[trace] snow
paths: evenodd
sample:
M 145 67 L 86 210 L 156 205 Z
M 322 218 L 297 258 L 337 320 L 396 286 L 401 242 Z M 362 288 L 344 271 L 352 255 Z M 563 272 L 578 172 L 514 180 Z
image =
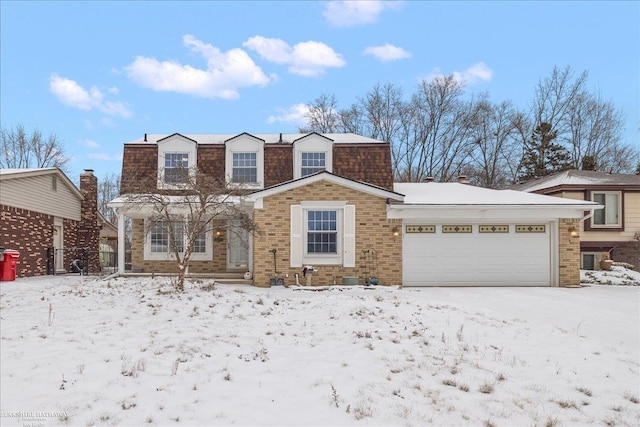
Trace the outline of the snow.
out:
M 315 292 L 280 287 L 267 289 L 215 283 L 205 279 L 190 280 L 184 294 L 171 293 L 168 278 L 132 277 L 101 280 L 88 276 L 53 276 L 0 282 L 0 425 L 197 425 L 468 425 L 527 426 L 639 425 L 640 419 L 640 322 L 640 287 L 591 284 L 578 288 L 459 288 L 335 287 Z M 612 279 L 597 271 L 594 281 Z M 616 277 L 635 272 L 613 269 Z
M 535 205 L 572 207 L 587 209 L 596 208 L 601 205 L 589 201 L 568 199 L 513 190 L 497 190 L 458 183 L 441 183 L 429 182 L 427 183 L 394 183 L 394 191 L 404 195 L 404 204 L 433 205 L 520 205 L 528 206 Z

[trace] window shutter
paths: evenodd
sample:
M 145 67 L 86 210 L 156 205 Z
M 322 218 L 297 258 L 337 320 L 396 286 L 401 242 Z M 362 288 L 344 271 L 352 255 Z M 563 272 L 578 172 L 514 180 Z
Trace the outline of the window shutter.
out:
M 302 267 L 303 243 L 303 228 L 302 205 L 291 205 L 290 228 L 290 267 Z
M 343 267 L 356 267 L 355 232 L 356 226 L 355 209 L 355 205 L 346 205 L 344 208 L 344 223 L 343 227 L 344 231 L 343 258 Z

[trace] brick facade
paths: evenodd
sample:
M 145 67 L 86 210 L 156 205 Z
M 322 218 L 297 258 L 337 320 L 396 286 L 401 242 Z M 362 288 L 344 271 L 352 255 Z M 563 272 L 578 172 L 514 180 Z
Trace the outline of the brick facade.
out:
M 17 265 L 16 277 L 23 277 L 47 275 L 47 248 L 53 246 L 53 228 L 54 220 L 53 216 L 33 211 L 0 205 L 0 246 L 5 248 L 18 250 L 20 254 Z
M 87 267 L 89 273 L 98 273 L 101 269 L 99 254 L 99 236 L 97 194 L 97 179 L 94 175 L 92 170 L 86 170 L 80 176 L 80 190 L 84 198 L 81 205 L 81 220 L 78 226 L 77 235 L 77 248 L 88 248 L 88 263 Z
M 345 201 L 356 206 L 356 268 L 346 268 L 339 265 L 316 265 L 319 270 L 312 280 L 313 284 L 322 285 L 341 284 L 343 276 L 359 276 L 362 285 L 364 272 L 370 268 L 365 265 L 366 256 L 364 251 L 374 249 L 377 254 L 377 276 L 381 285 L 401 285 L 402 275 L 402 238 L 391 235 L 394 226 L 401 226 L 401 220 L 387 220 L 386 215 L 386 200 L 335 184 L 324 181 L 320 181 L 303 187 L 290 190 L 265 198 L 263 208 L 254 212 L 254 221 L 264 234 L 254 238 L 253 264 L 254 286 L 269 286 L 270 278 L 274 272 L 274 256 L 271 250 L 276 249 L 276 257 L 277 269 L 281 276 L 288 275 L 284 280 L 287 285 L 295 284 L 294 273 L 300 274 L 300 282 L 303 282 L 301 268 L 290 268 L 290 206 L 305 201 Z
M 559 253 L 559 286 L 575 286 L 580 284 L 580 241 L 579 236 L 571 236 L 570 229 L 580 230 L 580 219 L 560 219 L 558 227 Z

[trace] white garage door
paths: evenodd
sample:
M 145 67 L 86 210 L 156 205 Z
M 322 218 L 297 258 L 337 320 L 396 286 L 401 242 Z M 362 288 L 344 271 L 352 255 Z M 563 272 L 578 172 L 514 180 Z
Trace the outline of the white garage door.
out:
M 405 286 L 549 286 L 551 282 L 551 252 L 549 224 L 435 224 L 405 223 L 403 242 L 403 281 Z

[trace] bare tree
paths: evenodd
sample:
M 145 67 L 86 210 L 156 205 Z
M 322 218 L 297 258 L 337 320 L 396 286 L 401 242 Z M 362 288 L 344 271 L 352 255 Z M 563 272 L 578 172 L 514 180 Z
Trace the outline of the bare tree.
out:
M 300 132 L 307 132 L 330 133 L 339 132 L 340 117 L 337 108 L 337 102 L 334 95 L 322 94 L 310 104 L 308 113 L 306 115 L 308 126 L 307 128 L 299 128 Z
M 119 195 L 120 179 L 120 175 L 115 173 L 111 174 L 108 174 L 98 180 L 98 210 L 109 223 L 117 224 L 117 216 L 113 210 L 107 206 L 108 203 Z
M 164 193 L 131 194 L 125 196 L 125 206 L 127 210 L 145 209 L 149 210 L 145 227 L 145 235 L 151 234 L 153 246 L 154 235 L 167 236 L 167 239 L 154 244 L 168 245 L 167 249 L 176 264 L 178 275 L 174 285 L 176 290 L 183 291 L 185 279 L 196 245 L 201 245 L 207 234 L 228 229 L 232 231 L 239 229 L 254 233 L 258 231 L 251 217 L 250 211 L 243 206 L 241 202 L 246 190 L 236 184 L 226 183 L 201 172 L 196 168 L 190 168 L 180 171 L 172 170 L 179 191 L 172 190 Z M 156 182 L 152 181 L 142 184 L 143 188 L 155 188 Z
M 394 148 L 396 167 L 396 178 L 402 181 L 420 181 L 427 177 L 432 177 L 441 182 L 449 181 L 462 171 L 472 151 L 470 125 L 472 114 L 469 103 L 463 102 L 464 85 L 452 76 L 442 76 L 428 82 L 422 81 L 405 112 L 401 137 Z
M 64 152 L 64 147 L 53 133 L 47 136 L 43 135 L 40 130 L 36 129 L 29 133 L 25 130 L 24 125 L 18 125 L 11 129 L 2 128 L 0 131 L 0 167 L 5 168 L 36 168 L 55 167 L 65 170 L 66 164 L 70 161 L 70 157 L 66 156 Z
M 471 156 L 472 158 L 467 174 L 473 183 L 488 188 L 503 188 L 512 182 L 512 171 L 517 170 L 520 152 L 518 141 L 518 133 L 517 124 L 520 119 L 520 115 L 510 102 L 503 102 L 497 105 L 491 103 L 486 94 L 473 103 L 474 112 L 471 133 L 475 147 Z

